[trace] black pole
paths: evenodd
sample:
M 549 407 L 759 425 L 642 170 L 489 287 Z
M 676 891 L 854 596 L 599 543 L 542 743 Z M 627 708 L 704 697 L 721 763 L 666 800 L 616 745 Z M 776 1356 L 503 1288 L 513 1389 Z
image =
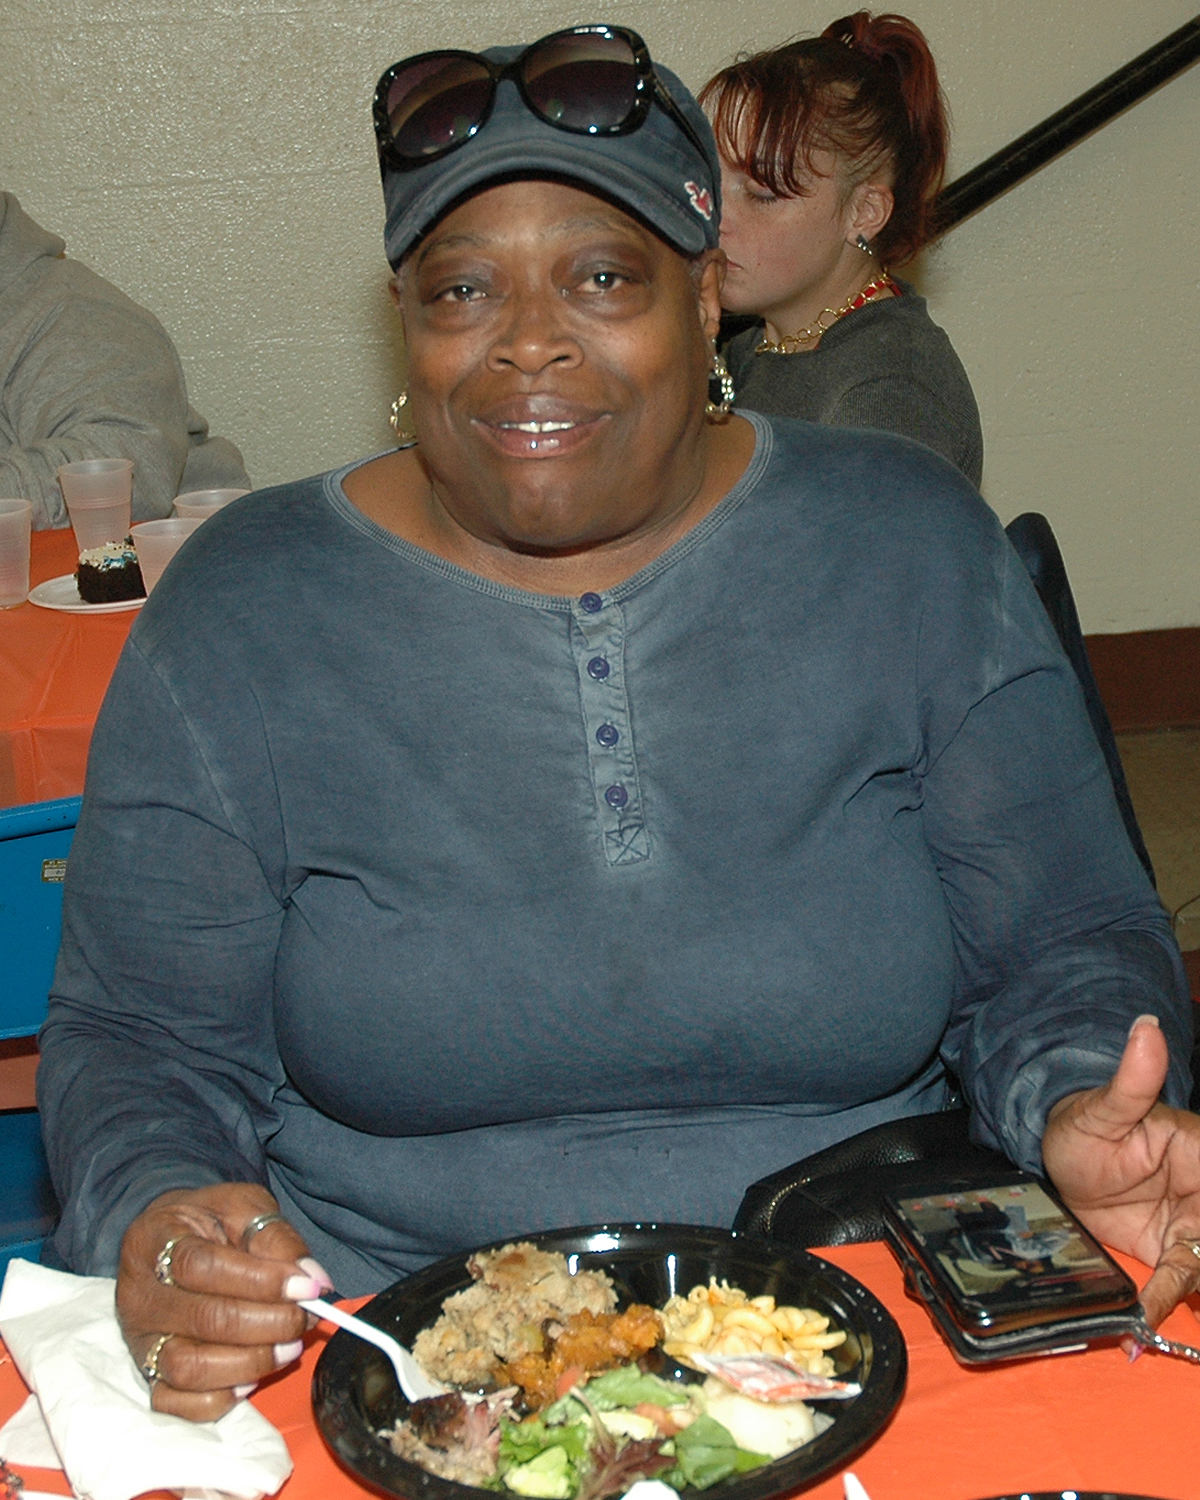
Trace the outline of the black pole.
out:
M 1199 15 L 945 188 L 937 199 L 936 218 L 939 233 L 946 231 L 974 213 L 1200 58 L 1200 19 Z

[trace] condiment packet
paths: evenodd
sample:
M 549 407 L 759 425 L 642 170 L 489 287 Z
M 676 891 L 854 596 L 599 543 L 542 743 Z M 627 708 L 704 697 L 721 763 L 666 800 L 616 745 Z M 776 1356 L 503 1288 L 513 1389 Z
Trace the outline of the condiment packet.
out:
M 809 1373 L 800 1366 L 783 1357 L 763 1354 L 743 1355 L 715 1355 L 689 1350 L 688 1362 L 705 1373 L 716 1376 L 741 1394 L 763 1401 L 782 1402 L 827 1399 L 844 1400 L 859 1396 L 862 1388 L 858 1384 Z

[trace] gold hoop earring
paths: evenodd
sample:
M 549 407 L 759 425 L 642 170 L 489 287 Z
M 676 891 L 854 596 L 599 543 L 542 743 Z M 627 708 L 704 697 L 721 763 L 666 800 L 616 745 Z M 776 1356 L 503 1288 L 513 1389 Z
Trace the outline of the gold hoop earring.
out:
M 409 393 L 405 388 L 391 404 L 389 422 L 398 440 L 397 449 L 406 449 L 417 445 L 418 438 L 414 429 L 403 424 L 402 414 L 409 401 Z
M 721 423 L 727 420 L 732 409 L 735 395 L 735 388 L 733 380 L 723 356 L 714 348 L 709 375 L 710 395 L 705 408 L 706 419 L 712 423 Z M 719 389 L 719 401 L 711 399 L 714 385 Z

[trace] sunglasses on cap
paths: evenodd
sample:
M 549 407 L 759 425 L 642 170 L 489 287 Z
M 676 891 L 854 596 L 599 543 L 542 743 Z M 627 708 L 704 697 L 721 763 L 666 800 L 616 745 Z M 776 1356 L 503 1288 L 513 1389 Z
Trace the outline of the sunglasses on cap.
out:
M 498 64 L 480 55 L 456 50 L 431 51 L 396 63 L 383 74 L 375 90 L 373 115 L 381 164 L 400 171 L 417 169 L 463 146 L 488 122 L 501 80 L 513 80 L 526 107 L 543 123 L 572 134 L 607 137 L 633 133 L 643 125 L 656 101 L 706 160 L 711 154 L 657 76 L 647 46 L 636 31 L 597 23 L 560 31 L 536 41 L 508 64 Z

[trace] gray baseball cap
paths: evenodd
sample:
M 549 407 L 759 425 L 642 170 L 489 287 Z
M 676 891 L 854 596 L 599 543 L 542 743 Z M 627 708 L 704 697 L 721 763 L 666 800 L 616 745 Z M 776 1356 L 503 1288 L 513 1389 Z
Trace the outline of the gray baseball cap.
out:
M 706 149 L 702 154 L 656 97 L 640 127 L 627 134 L 610 136 L 572 134 L 545 122 L 526 106 L 512 78 L 500 80 L 490 118 L 464 145 L 427 164 L 403 171 L 381 161 L 386 212 L 385 249 L 394 269 L 426 230 L 452 205 L 491 182 L 545 176 L 577 182 L 624 207 L 684 254 L 695 254 L 718 245 L 720 217 L 720 167 L 710 124 L 692 95 L 674 74 L 655 64 L 655 74 Z M 491 48 L 480 55 L 502 66 L 521 56 L 524 46 Z

